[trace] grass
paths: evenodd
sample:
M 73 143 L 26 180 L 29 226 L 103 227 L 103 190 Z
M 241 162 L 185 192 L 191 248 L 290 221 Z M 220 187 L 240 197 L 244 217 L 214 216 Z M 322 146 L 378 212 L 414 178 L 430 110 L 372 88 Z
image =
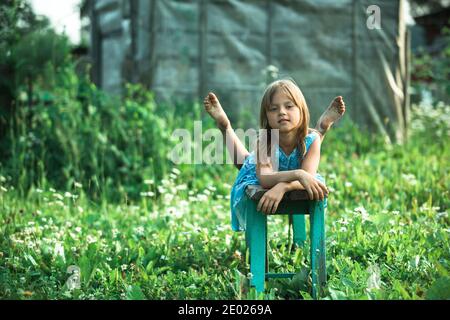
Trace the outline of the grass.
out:
M 265 294 L 258 294 L 246 284 L 249 266 L 242 233 L 233 233 L 230 228 L 229 193 L 237 171 L 228 164 L 220 168 L 215 175 L 200 165 L 195 170 L 175 169 L 161 182 L 146 181 L 139 201 L 109 201 L 107 197 L 93 201 L 79 184 L 68 190 L 57 190 L 47 187 L 34 187 L 24 196 L 5 173 L 0 178 L 0 298 L 5 299 L 310 299 L 309 255 L 300 249 L 291 250 L 285 217 L 269 217 L 270 271 L 297 272 L 293 280 L 270 280 Z M 441 107 L 441 113 L 433 114 L 416 110 L 412 124 L 413 134 L 406 145 L 391 145 L 373 141 L 369 135 L 348 124 L 332 130 L 324 141 L 320 171 L 325 176 L 331 191 L 326 216 L 328 281 L 324 299 L 450 299 L 449 254 L 449 185 L 448 166 L 449 160 L 447 107 Z M 80 268 L 80 288 L 71 288 L 69 266 Z M 188 187 L 186 180 L 200 178 L 199 187 Z

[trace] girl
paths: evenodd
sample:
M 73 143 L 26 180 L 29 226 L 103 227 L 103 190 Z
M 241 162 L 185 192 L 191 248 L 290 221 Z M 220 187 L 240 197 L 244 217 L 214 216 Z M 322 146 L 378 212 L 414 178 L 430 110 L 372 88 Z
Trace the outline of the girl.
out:
M 267 130 L 269 137 L 271 129 L 279 129 L 279 142 L 274 151 L 279 163 L 279 171 L 274 171 L 269 156 L 270 148 L 262 152 L 258 144 L 258 158 L 252 151 L 250 155 L 234 132 L 226 115 L 214 94 L 210 93 L 205 99 L 204 103 L 206 111 L 215 119 L 225 138 L 232 142 L 227 146 L 230 153 L 242 156 L 245 160 L 232 188 L 231 197 L 232 227 L 234 231 L 244 230 L 245 224 L 245 218 L 239 209 L 246 200 L 245 189 L 248 185 L 258 184 L 270 190 L 265 193 L 258 203 L 257 210 L 266 213 L 271 213 L 275 212 L 285 192 L 297 189 L 304 189 L 308 192 L 310 199 L 322 200 L 329 194 L 323 179 L 317 172 L 320 158 L 320 148 L 321 140 L 333 123 L 341 117 L 345 111 L 345 105 L 341 97 L 337 97 L 330 106 L 320 118 L 317 125 L 318 131 L 308 129 L 309 119 L 309 111 L 302 92 L 292 80 L 279 80 L 270 84 L 266 89 L 261 103 L 260 118 L 260 127 Z

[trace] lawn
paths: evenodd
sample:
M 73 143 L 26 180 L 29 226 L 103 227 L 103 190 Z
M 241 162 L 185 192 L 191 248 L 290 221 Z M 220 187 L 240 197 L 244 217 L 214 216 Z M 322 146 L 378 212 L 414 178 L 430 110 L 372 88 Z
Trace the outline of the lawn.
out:
M 309 250 L 292 247 L 286 217 L 269 217 L 269 258 L 271 272 L 297 272 L 293 280 L 272 280 L 266 283 L 266 293 L 258 295 L 248 285 L 249 268 L 243 233 L 232 233 L 230 225 L 229 195 L 237 170 L 230 165 L 222 166 L 214 172 L 199 165 L 195 169 L 175 168 L 161 181 L 146 179 L 138 200 L 111 201 L 106 195 L 92 200 L 82 183 L 74 183 L 72 188 L 57 191 L 50 186 L 34 186 L 26 193 L 20 192 L 7 173 L 0 173 L 0 298 L 5 299 L 310 299 Z M 323 299 L 450 299 L 449 255 L 449 186 L 448 165 L 450 158 L 448 142 L 449 132 L 449 107 L 442 106 L 432 111 L 416 110 L 413 116 L 410 139 L 405 145 L 387 144 L 346 122 L 331 131 L 323 143 L 320 169 L 331 191 L 326 214 L 327 286 Z M 69 272 L 74 269 L 80 272 L 79 286 Z

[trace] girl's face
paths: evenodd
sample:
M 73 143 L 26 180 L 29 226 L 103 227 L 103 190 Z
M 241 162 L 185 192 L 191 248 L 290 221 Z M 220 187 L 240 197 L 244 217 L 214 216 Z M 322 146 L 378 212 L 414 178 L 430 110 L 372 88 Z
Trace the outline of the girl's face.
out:
M 267 113 L 268 122 L 271 128 L 275 129 L 279 129 L 280 133 L 285 133 L 289 132 L 298 128 L 300 121 L 301 116 L 300 113 L 300 109 L 295 104 L 283 90 L 277 90 L 273 96 L 271 103 L 268 108 Z

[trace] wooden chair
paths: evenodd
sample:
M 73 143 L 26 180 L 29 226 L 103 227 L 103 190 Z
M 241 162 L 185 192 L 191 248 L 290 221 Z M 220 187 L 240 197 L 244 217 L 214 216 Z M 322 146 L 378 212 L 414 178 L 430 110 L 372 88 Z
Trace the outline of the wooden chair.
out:
M 305 215 L 309 213 L 310 219 L 310 257 L 312 273 L 312 295 L 315 300 L 317 298 L 326 282 L 325 234 L 325 221 L 324 208 L 325 200 L 319 201 L 309 200 L 309 196 L 305 190 L 296 190 L 285 194 L 277 209 L 275 214 L 285 214 L 292 215 L 293 225 L 294 242 L 301 246 L 306 239 L 305 219 Z M 264 292 L 265 280 L 269 278 L 286 278 L 293 277 L 296 273 L 269 273 L 267 259 L 267 215 L 261 212 L 257 211 L 257 205 L 260 199 L 267 190 L 258 185 L 251 185 L 246 188 L 246 197 L 240 210 L 245 210 L 245 232 L 246 242 L 250 252 L 250 271 L 252 275 L 250 284 L 256 288 L 257 292 Z

